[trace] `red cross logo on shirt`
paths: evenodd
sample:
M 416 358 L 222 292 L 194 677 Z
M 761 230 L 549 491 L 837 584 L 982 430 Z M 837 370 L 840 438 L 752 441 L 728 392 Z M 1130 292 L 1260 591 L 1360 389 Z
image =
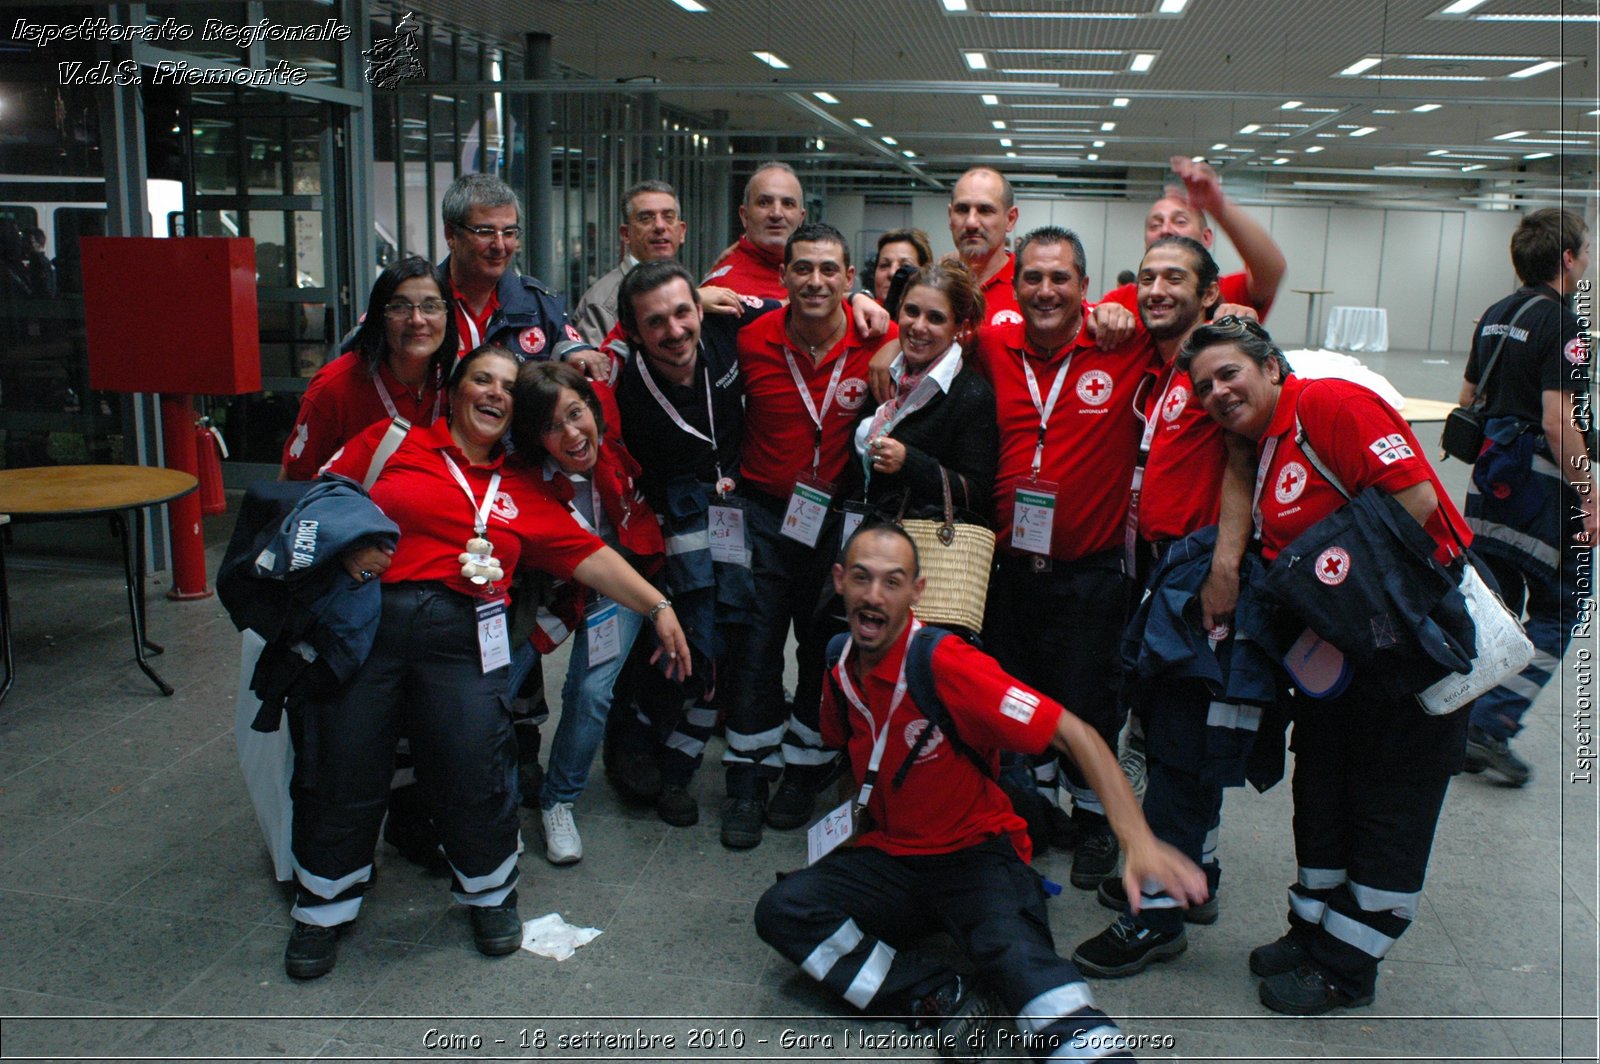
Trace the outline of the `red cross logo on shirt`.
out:
M 1339 547 L 1335 546 L 1326 549 L 1318 556 L 1314 564 L 1314 572 L 1318 580 L 1328 586 L 1336 586 L 1344 582 L 1349 573 L 1350 557 L 1346 551 Z
M 1079 379 L 1076 386 L 1076 393 L 1083 402 L 1093 406 L 1100 406 L 1106 403 L 1110 398 L 1114 382 L 1109 373 L 1096 369 L 1084 373 Z
M 1275 485 L 1274 496 L 1280 504 L 1292 503 L 1303 493 L 1307 480 L 1305 468 L 1297 462 L 1291 462 L 1282 467 Z
M 1177 418 L 1188 404 L 1189 394 L 1186 388 L 1179 386 L 1170 391 L 1164 403 L 1162 414 L 1164 420 L 1170 422 Z
M 836 394 L 841 408 L 847 411 L 853 411 L 859 409 L 868 394 L 868 388 L 866 382 L 860 378 L 853 377 L 843 380 L 840 384 Z

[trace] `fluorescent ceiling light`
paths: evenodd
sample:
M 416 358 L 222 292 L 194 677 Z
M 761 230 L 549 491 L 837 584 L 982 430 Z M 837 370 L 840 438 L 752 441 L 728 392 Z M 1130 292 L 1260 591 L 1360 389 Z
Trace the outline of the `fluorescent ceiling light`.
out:
M 1089 161 L 1098 161 L 1100 156 L 1096 153 L 1090 153 L 1085 157 Z
M 1354 76 L 1359 75 L 1379 65 L 1382 61 L 1380 57 L 1368 56 L 1348 66 L 1339 72 L 1339 76 Z
M 774 54 L 767 51 L 753 51 L 751 54 L 757 59 L 775 69 L 789 69 L 790 65 Z
M 1100 132 L 1111 132 L 1115 130 L 1118 124 L 1114 120 L 1100 123 Z
M 991 120 L 991 124 L 994 129 L 1003 130 L 1007 128 L 1007 124 L 1005 120 Z
M 1448 149 L 1436 149 L 1426 153 L 1430 156 L 1444 156 L 1449 154 Z
M 916 157 L 914 151 L 907 149 L 906 150 L 902 150 L 901 154 L 905 157 L 909 159 Z
M 1006 158 L 1018 158 L 1018 153 L 1014 151 L 1006 151 Z
M 1428 113 L 1439 109 L 1442 105 L 1435 103 L 1421 104 L 1411 110 L 1416 113 Z
M 864 117 L 853 117 L 852 122 L 862 128 L 872 128 L 873 124 L 871 121 Z
M 1390 115 L 1399 114 L 1398 110 L 1389 108 L 1374 108 L 1372 112 L 1375 115 Z
M 1493 13 L 1476 16 L 1479 21 L 1494 22 L 1552 22 L 1561 23 L 1572 22 L 1576 23 L 1600 21 L 1600 15 L 1522 14 Z
M 1489 80 L 1488 76 L 1476 75 L 1422 75 L 1400 74 L 1370 74 L 1363 77 L 1368 80 L 1397 81 L 1456 82 L 1483 82 Z
M 1121 97 L 1113 98 L 1110 105 L 1115 108 L 1125 108 L 1129 106 L 1130 102 L 1130 98 Z
M 999 145 L 1004 148 L 1009 148 L 1013 146 L 1013 142 L 1011 138 L 999 138 Z
M 1055 19 L 1112 20 L 1132 20 L 1142 17 L 1138 14 L 1129 12 L 1082 12 L 1060 11 L 1045 12 L 1023 11 L 996 11 L 987 13 L 988 17 L 1000 19 L 1046 18 Z
M 1273 165 L 1282 165 L 1286 164 L 1290 161 L 1288 158 L 1280 157 L 1273 160 Z
M 1529 161 L 1553 157 L 1551 152 L 1535 152 L 1523 156 L 1523 159 Z
M 1212 145 L 1210 150 L 1215 151 L 1219 151 L 1226 150 L 1228 146 L 1225 142 L 1219 142 Z
M 1441 10 L 1438 14 L 1445 15 L 1460 15 L 1471 11 L 1483 5 L 1488 0 L 1455 0 Z
M 1094 140 L 1091 146 L 1095 148 L 1101 148 L 1105 146 L 1107 142 L 1103 140 Z
M 1157 11 L 1161 14 L 1181 14 L 1184 10 L 1189 0 L 1162 0 Z
M 982 103 L 988 106 L 998 106 L 999 102 L 998 96 L 994 94 L 983 94 L 981 97 Z
M 1246 135 L 1255 133 L 1261 128 L 1260 124 L 1252 123 L 1240 128 L 1238 132 L 1242 135 Z
M 705 6 L 697 2 L 697 0 L 673 0 L 671 1 L 684 10 L 693 13 L 703 13 L 708 10 Z
M 1527 131 L 1518 130 L 1500 134 L 1492 137 L 1491 139 L 1499 141 L 1504 140 L 1511 140 L 1523 137 L 1527 135 Z
M 1324 146 L 1317 145 L 1305 148 L 1305 152 L 1308 154 L 1318 153 L 1324 151 Z
M 969 69 L 976 70 L 988 69 L 988 61 L 986 55 L 980 51 L 964 51 L 963 56 Z
M 1541 56 L 1484 55 L 1480 54 L 1450 54 L 1420 53 L 1418 54 L 1405 54 L 1400 58 L 1417 61 L 1486 62 L 1534 62 L 1540 60 Z
M 1337 134 L 1323 132 L 1319 132 L 1314 135 L 1320 139 L 1334 139 Z
M 1377 127 L 1365 126 L 1351 132 L 1349 136 L 1353 138 L 1358 137 L 1363 137 L 1377 131 Z
M 942 0 L 944 10 L 952 12 L 963 12 L 969 10 L 969 6 L 966 0 Z
M 1147 72 L 1152 68 L 1156 58 L 1156 53 L 1139 52 L 1134 54 L 1129 66 L 1129 71 L 1142 73 Z
M 885 135 L 880 138 L 884 144 L 892 146 L 897 146 L 899 142 L 892 136 Z
M 1510 73 L 1505 76 L 1512 79 L 1521 79 L 1535 76 L 1558 68 L 1564 64 L 1560 61 L 1543 61 Z
M 1281 110 L 1294 110 L 1303 106 L 1303 101 L 1297 100 L 1290 100 L 1283 103 L 1280 107 Z
M 1475 164 L 1461 167 L 1461 172 L 1470 172 L 1485 169 L 1487 165 L 1483 164 Z
M 825 104 L 836 105 L 840 102 L 837 97 L 830 93 L 825 91 L 818 91 L 813 93 L 814 97 Z

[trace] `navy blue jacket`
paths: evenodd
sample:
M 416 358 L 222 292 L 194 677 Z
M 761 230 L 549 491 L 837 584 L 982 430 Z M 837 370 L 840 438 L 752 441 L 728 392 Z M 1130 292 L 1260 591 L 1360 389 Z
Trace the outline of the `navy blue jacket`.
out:
M 502 275 L 497 289 L 498 307 L 490 317 L 483 341 L 502 344 L 523 360 L 560 360 L 570 350 L 593 349 L 570 322 L 564 298 L 539 279 L 508 268 Z M 448 255 L 439 267 L 448 275 L 451 266 Z

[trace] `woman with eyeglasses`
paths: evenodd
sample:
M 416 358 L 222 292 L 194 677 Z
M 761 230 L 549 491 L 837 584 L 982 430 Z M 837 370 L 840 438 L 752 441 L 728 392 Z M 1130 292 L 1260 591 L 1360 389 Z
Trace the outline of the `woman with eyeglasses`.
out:
M 474 944 L 486 956 L 513 953 L 523 940 L 517 909 L 519 830 L 516 741 L 507 691 L 511 656 L 504 614 L 510 575 L 521 565 L 594 587 L 630 610 L 650 617 L 675 679 L 688 672 L 688 646 L 669 603 L 617 553 L 573 521 L 550 497 L 537 470 L 508 461 L 503 441 L 512 422 L 518 362 L 507 349 L 488 344 L 471 352 L 454 368 L 446 392 L 447 417 L 407 434 L 371 487 L 371 498 L 402 531 L 394 552 L 368 546 L 349 551 L 340 560 L 353 581 L 382 580 L 383 607 L 371 652 L 349 682 L 335 694 L 292 707 L 296 758 L 293 787 L 297 896 L 284 966 L 293 978 L 312 979 L 333 970 L 337 937 L 355 917 L 372 876 L 373 851 L 389 790 L 397 734 L 413 736 L 417 774 L 451 871 L 455 899 L 469 907 Z M 376 424 L 352 440 L 330 464 L 332 473 L 363 476 L 387 428 Z
M 1411 696 L 1396 697 L 1358 669 L 1342 689 L 1302 672 L 1294 705 L 1294 835 L 1298 875 L 1289 889 L 1288 934 L 1250 953 L 1262 1003 L 1278 1012 L 1307 1015 L 1372 1003 L 1379 962 L 1416 914 L 1436 824 L 1450 778 L 1464 765 L 1468 713 L 1428 716 Z M 1371 486 L 1391 495 L 1433 540 L 1435 560 L 1453 566 L 1472 538 L 1407 423 L 1382 398 L 1362 385 L 1335 379 L 1307 380 L 1294 376 L 1281 351 L 1257 323 L 1229 316 L 1195 330 L 1178 357 L 1178 366 L 1191 374 L 1195 399 L 1224 429 L 1254 442 L 1258 463 L 1254 514 L 1262 558 L 1269 562 L 1302 534 Z M 1315 560 L 1317 578 L 1326 584 L 1369 578 L 1342 548 L 1331 547 Z M 1312 687 L 1322 687 L 1325 698 L 1307 697 Z
M 548 492 L 570 512 L 572 521 L 619 552 L 645 578 L 661 570 L 666 552 L 659 522 L 634 482 L 641 469 L 623 444 L 618 427 L 620 416 L 608 390 L 569 364 L 529 362 L 522 367 L 517 380 L 517 412 L 510 432 L 517 454 L 533 465 Z M 557 865 L 576 863 L 583 857 L 582 841 L 573 816 L 573 805 L 583 793 L 594 757 L 603 739 L 613 699 L 613 686 L 637 640 L 667 599 L 643 610 L 615 599 L 581 579 L 554 587 L 531 646 L 546 654 L 571 630 L 575 638 L 561 698 L 561 711 L 539 797 L 547 860 Z M 519 647 L 513 675 L 533 662 L 529 647 Z
M 442 270 L 420 257 L 410 256 L 386 268 L 374 284 L 365 313 L 345 352 L 317 372 L 305 392 L 295 426 L 284 446 L 281 479 L 309 481 L 343 444 L 374 423 L 401 415 L 417 427 L 428 427 L 442 412 L 443 384 L 457 352 L 456 328 L 446 295 L 449 282 Z

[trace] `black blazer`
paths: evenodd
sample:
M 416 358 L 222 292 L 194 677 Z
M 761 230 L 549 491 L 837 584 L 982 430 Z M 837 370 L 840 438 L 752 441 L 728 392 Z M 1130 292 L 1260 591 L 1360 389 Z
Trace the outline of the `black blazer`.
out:
M 888 435 L 906 446 L 906 461 L 899 472 L 892 474 L 873 473 L 868 489 L 867 502 L 882 513 L 896 514 L 909 491 L 904 514 L 908 517 L 942 517 L 943 498 L 939 472 L 942 465 L 949 475 L 954 506 L 990 524 L 994 505 L 992 494 L 998 459 L 998 429 L 995 397 L 990 385 L 967 363 L 953 379 L 949 388 L 899 422 Z

